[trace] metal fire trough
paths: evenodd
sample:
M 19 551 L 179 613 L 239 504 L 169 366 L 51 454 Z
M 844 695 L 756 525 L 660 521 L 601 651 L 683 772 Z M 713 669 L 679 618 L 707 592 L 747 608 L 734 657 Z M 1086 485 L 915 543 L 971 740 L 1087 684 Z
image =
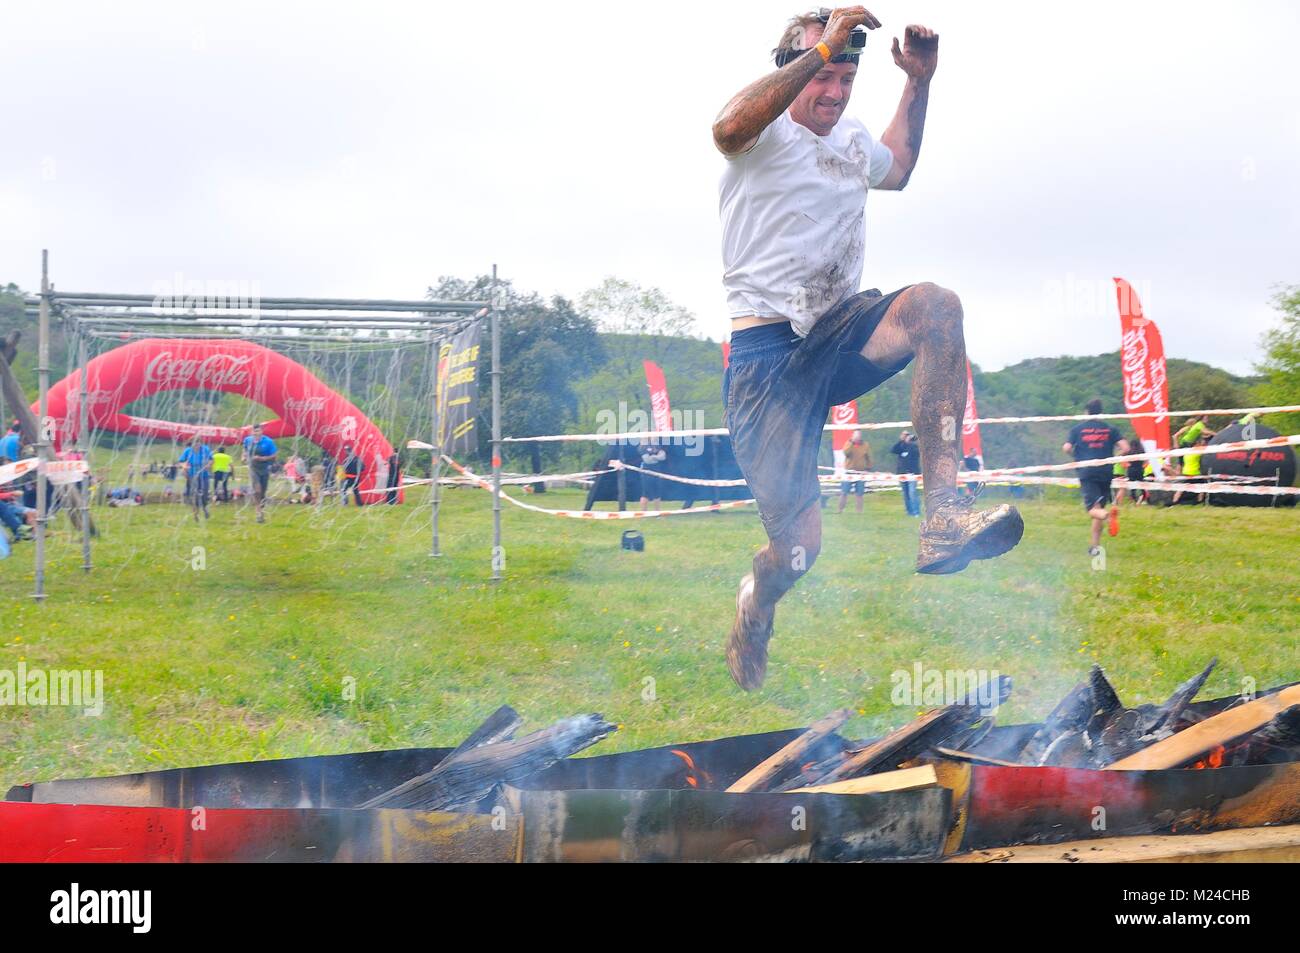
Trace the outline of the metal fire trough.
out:
M 938 759 L 939 787 L 871 794 L 728 794 L 725 787 L 801 733 L 794 729 L 562 761 L 508 790 L 491 813 L 456 813 L 390 809 L 358 810 L 355 805 L 435 766 L 451 748 L 408 749 L 217 765 L 18 785 L 0 803 L 0 861 L 276 862 L 457 861 L 532 862 L 593 861 L 935 861 L 954 854 L 1019 844 L 1052 843 L 1128 835 L 1183 834 L 1300 823 L 1300 762 L 1194 770 L 1108 771 L 1051 767 L 999 767 Z M 997 760 L 1018 751 L 1038 724 L 995 727 L 972 752 Z M 1192 711 L 1205 718 L 1236 702 L 1234 697 L 1192 704 Z M 832 734 L 812 754 L 829 757 L 849 743 Z M 1098 807 L 1105 810 L 1104 830 L 1097 830 Z

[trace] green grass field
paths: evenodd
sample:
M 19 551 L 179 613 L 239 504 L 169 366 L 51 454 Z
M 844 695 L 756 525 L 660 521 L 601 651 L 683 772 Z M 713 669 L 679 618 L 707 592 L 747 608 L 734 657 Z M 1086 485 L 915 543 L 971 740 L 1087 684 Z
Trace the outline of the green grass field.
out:
M 749 696 L 732 685 L 721 656 L 738 580 L 763 535 L 753 510 L 638 522 L 586 523 L 505 509 L 506 582 L 490 585 L 490 497 L 475 489 L 449 490 L 443 517 L 443 558 L 430 559 L 427 498 L 413 490 L 404 506 L 365 508 L 277 506 L 261 526 L 243 506 L 219 505 L 203 526 L 178 504 L 95 511 L 102 531 L 90 575 L 81 571 L 80 545 L 62 516 L 55 525 L 44 605 L 31 601 L 32 546 L 23 542 L 0 567 L 5 607 L 0 668 L 101 669 L 107 706 L 101 718 L 53 707 L 0 707 L 0 784 L 225 761 L 455 743 L 499 703 L 514 704 L 531 727 L 577 712 L 600 711 L 623 728 L 592 751 L 607 751 L 798 725 L 839 706 L 853 706 L 861 715 L 846 730 L 863 735 L 906 720 L 914 712 L 891 704 L 891 672 L 914 667 L 996 670 L 1016 680 L 1003 723 L 1039 718 L 1095 660 L 1102 662 L 1128 704 L 1159 699 L 1216 654 L 1221 660 L 1202 697 L 1238 692 L 1245 677 L 1262 687 L 1300 677 L 1300 513 L 1293 509 L 1127 508 L 1103 572 L 1090 568 L 1084 514 L 1072 493 L 1025 501 L 1026 538 L 1010 555 L 949 578 L 914 575 L 916 524 L 904 515 L 897 493 L 870 496 L 865 514 L 828 512 L 824 555 L 779 611 L 766 688 Z M 622 552 L 618 537 L 631 524 L 646 533 L 645 553 Z M 581 507 L 580 493 L 567 491 L 529 498 L 550 507 Z M 194 569 L 195 547 L 203 547 L 206 568 Z

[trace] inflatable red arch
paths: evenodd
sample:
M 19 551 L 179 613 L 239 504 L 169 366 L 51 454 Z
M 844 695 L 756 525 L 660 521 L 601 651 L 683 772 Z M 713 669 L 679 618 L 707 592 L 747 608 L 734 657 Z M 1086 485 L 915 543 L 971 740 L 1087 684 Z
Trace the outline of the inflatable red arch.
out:
M 217 444 L 239 444 L 252 427 L 233 428 L 184 424 L 132 416 L 120 411 L 133 402 L 163 391 L 199 388 L 237 393 L 270 409 L 279 418 L 264 423 L 264 433 L 273 438 L 300 436 L 313 442 L 337 459 L 345 442 L 350 442 L 366 465 L 359 488 L 366 490 L 384 486 L 393 448 L 380 431 L 357 407 L 324 384 L 302 365 L 272 350 L 247 341 L 216 339 L 150 339 L 135 341 L 91 359 L 87 367 L 87 410 L 90 429 L 148 438 L 185 441 L 196 435 Z M 56 448 L 74 442 L 79 424 L 79 371 L 52 385 L 48 395 L 48 415 L 54 420 Z M 373 503 L 384 499 L 383 494 L 363 494 L 363 500 Z

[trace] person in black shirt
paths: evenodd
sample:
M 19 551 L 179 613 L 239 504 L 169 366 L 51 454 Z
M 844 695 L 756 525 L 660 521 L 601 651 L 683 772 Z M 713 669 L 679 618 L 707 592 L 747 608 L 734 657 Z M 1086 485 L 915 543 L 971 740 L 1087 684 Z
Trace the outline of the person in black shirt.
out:
M 973 451 L 963 457 L 962 463 L 967 472 L 977 472 L 981 470 L 983 465 L 981 459 Z M 977 490 L 977 485 L 969 482 L 963 482 L 959 484 L 962 494 L 967 497 L 975 497 Z
M 1080 487 L 1086 509 L 1092 519 L 1090 555 L 1098 555 L 1103 522 L 1109 517 L 1111 536 L 1118 534 L 1118 509 L 1112 505 L 1111 482 L 1113 475 L 1112 464 L 1079 468 Z M 1065 453 L 1073 455 L 1076 461 L 1099 460 L 1115 455 L 1126 455 L 1129 451 L 1129 444 L 1115 427 L 1101 421 L 1082 421 L 1074 426 L 1062 448 Z M 1087 404 L 1086 413 L 1093 416 L 1102 414 L 1102 402 L 1097 398 Z
M 890 452 L 898 457 L 897 471 L 901 477 L 901 487 L 905 509 L 910 516 L 918 517 L 922 514 L 915 476 L 922 472 L 918 438 L 908 430 L 904 430 Z
M 1137 459 L 1128 462 L 1125 466 L 1125 477 L 1131 483 L 1145 481 L 1145 460 Z M 1130 487 L 1130 497 L 1136 504 L 1147 503 L 1146 492 L 1135 487 Z M 1140 452 L 1140 443 L 1135 439 L 1129 443 L 1135 453 Z
M 359 489 L 359 484 L 364 468 L 364 464 L 360 457 L 355 451 L 351 443 L 346 443 L 340 455 L 342 462 L 342 468 L 344 477 L 340 492 L 340 500 L 346 507 L 349 491 L 353 495 L 357 506 L 362 506 L 362 501 Z

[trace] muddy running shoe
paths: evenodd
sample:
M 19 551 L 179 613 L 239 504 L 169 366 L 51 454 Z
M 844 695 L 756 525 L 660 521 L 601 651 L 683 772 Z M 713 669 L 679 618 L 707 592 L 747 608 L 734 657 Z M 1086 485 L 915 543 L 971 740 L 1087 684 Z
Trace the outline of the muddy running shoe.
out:
M 944 504 L 934 513 L 927 516 L 920 530 L 920 544 L 916 567 L 917 573 L 946 574 L 961 572 L 972 560 L 994 558 L 1012 549 L 1022 538 L 1024 527 L 1023 520 L 1015 507 L 1005 504 L 984 511 L 974 511 L 971 507 L 974 497 Z
M 754 600 L 754 578 L 751 572 L 742 578 L 737 598 L 737 615 L 728 639 L 726 650 L 727 665 L 733 678 L 740 687 L 747 691 L 757 690 L 764 682 L 767 660 L 767 647 L 773 630 L 774 608 L 765 612 L 757 607 Z
M 1108 532 L 1111 537 L 1117 537 L 1119 533 L 1119 511 L 1118 507 L 1112 505 L 1109 511 L 1108 518 Z

